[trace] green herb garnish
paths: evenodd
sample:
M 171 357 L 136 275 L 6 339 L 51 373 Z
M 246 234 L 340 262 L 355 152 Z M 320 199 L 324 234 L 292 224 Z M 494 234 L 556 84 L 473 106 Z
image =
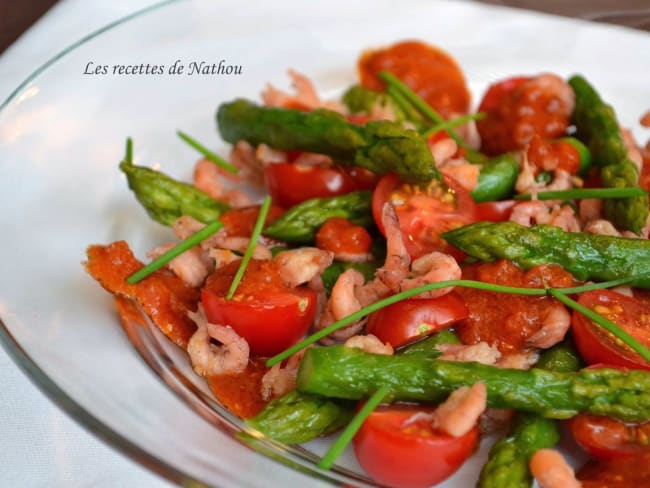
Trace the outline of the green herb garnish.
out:
M 271 202 L 271 197 L 267 195 L 264 200 L 261 206 L 258 217 L 253 230 L 249 243 L 234 277 L 226 297 L 227 300 L 231 300 L 244 274 L 246 268 L 253 254 L 270 208 Z
M 236 167 L 208 149 L 197 141 L 188 135 L 177 129 L 177 135 L 189 145 L 205 156 L 205 158 L 211 161 L 220 167 L 234 174 L 237 174 L 239 170 Z
M 176 257 L 186 251 L 198 244 L 219 230 L 224 225 L 218 221 L 214 221 L 183 241 L 154 260 L 150 263 L 131 275 L 125 280 L 130 284 L 135 284 L 159 269 Z

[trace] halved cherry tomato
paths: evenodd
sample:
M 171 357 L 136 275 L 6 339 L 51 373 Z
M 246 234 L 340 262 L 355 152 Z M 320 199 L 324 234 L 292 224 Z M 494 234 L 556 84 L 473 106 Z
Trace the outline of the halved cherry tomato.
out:
M 295 343 L 305 334 L 315 315 L 317 299 L 316 293 L 309 288 L 291 288 L 284 285 L 280 279 L 274 261 L 259 261 L 254 259 L 249 262 L 245 275 L 232 299 L 227 300 L 225 296 L 239 264 L 239 260 L 220 268 L 208 278 L 201 292 L 201 300 L 209 322 L 231 327 L 248 342 L 252 355 L 269 356 L 279 353 Z
M 503 200 L 501 201 L 494 201 L 477 203 L 476 208 L 477 220 L 481 221 L 500 222 L 509 220 L 513 208 L 516 202 L 515 200 Z
M 378 78 L 377 74 L 382 71 L 388 71 L 399 78 L 445 118 L 455 113 L 465 113 L 469 110 L 470 95 L 462 72 L 455 60 L 442 50 L 418 41 L 403 41 L 383 49 L 367 51 L 363 53 L 358 63 L 358 69 L 362 86 L 376 90 L 384 90 L 384 83 Z
M 650 453 L 650 421 L 639 423 L 629 423 L 607 417 L 584 414 L 580 414 L 568 420 L 568 426 L 575 439 L 590 455 L 603 459 L 619 458 L 642 453 Z
M 405 421 L 418 412 L 432 412 L 434 407 L 408 405 L 394 406 L 380 406 L 367 418 L 353 440 L 355 455 L 362 468 L 375 480 L 382 484 L 400 488 L 414 488 L 427 487 L 438 483 L 452 475 L 475 450 L 478 440 L 478 431 L 476 427 L 463 436 L 455 437 L 434 430 L 430 422 L 418 421 L 405 425 Z
M 635 352 L 617 342 L 605 331 L 578 312 L 573 312 L 572 319 L 572 329 L 577 348 L 581 356 L 588 364 L 601 363 L 635 369 L 643 369 L 650 370 L 650 365 Z M 650 308 L 634 298 L 607 290 L 585 292 L 579 297 L 578 302 L 611 320 L 647 347 L 650 347 Z
M 288 208 L 308 199 L 327 197 L 348 193 L 357 189 L 357 185 L 350 174 L 336 167 L 324 167 L 300 165 L 287 162 L 285 163 L 274 163 L 266 165 L 264 170 L 267 189 L 273 200 L 277 204 Z
M 454 290 L 440 297 L 431 299 L 407 299 L 388 306 L 373 313 L 369 316 L 367 329 L 369 333 L 378 337 L 384 343 L 388 341 L 394 348 L 431 334 L 469 316 L 469 312 L 462 298 Z
M 404 237 L 406 249 L 413 259 L 434 251 L 461 254 L 440 237 L 441 233 L 476 221 L 476 207 L 471 195 L 450 177 L 444 175 L 442 183 L 435 178 L 426 188 L 401 182 L 395 174 L 389 173 L 380 180 L 373 194 L 372 207 L 374 219 L 381 232 L 385 233 L 381 220 L 383 206 L 387 202 L 392 203 L 398 216 L 400 227 Z

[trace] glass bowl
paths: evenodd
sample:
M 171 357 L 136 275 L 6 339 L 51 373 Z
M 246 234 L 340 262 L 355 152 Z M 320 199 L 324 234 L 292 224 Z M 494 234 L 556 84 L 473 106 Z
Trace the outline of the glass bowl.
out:
M 145 322 L 120 327 L 111 299 L 81 268 L 87 245 L 125 239 L 142 259 L 148 249 L 170 237 L 170 230 L 150 221 L 129 190 L 118 168 L 127 135 L 134 139 L 136 163 L 159 168 L 178 179 L 189 179 L 197 154 L 174 135 L 180 128 L 225 155 L 228 149 L 216 135 L 214 113 L 219 102 L 239 97 L 257 98 L 267 81 L 286 88 L 288 67 L 312 76 L 324 97 L 335 96 L 355 80 L 355 61 L 362 49 L 414 37 L 440 46 L 459 59 L 476 99 L 489 82 L 509 75 L 550 71 L 566 76 L 578 72 L 585 74 L 617 109 L 623 125 L 634 126 L 650 98 L 650 37 L 645 33 L 471 3 L 423 0 L 403 1 L 397 9 L 391 0 L 350 2 L 339 0 L 311 4 L 307 12 L 292 1 L 252 2 L 193 0 L 166 2 L 111 25 L 77 43 L 36 71 L 0 108 L 0 191 L 6 203 L 0 222 L 6 255 L 0 276 L 0 339 L 10 354 L 44 392 L 76 420 L 112 446 L 170 480 L 194 486 L 340 485 L 359 486 L 370 484 L 348 451 L 333 471 L 319 471 L 313 461 L 327 449 L 328 439 L 301 446 L 284 446 L 265 439 L 222 408 L 201 379 L 193 374 L 184 354 Z M 490 442 L 485 439 L 481 451 L 442 487 L 473 486 Z M 241 74 L 192 72 L 192 63 L 219 64 L 241 67 Z M 170 74 L 173 64 L 185 66 L 183 73 Z

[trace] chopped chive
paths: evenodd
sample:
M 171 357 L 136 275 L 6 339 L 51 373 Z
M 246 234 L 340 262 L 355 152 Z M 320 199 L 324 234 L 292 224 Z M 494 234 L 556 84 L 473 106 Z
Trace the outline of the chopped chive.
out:
M 182 139 L 189 145 L 205 156 L 206 158 L 214 163 L 220 167 L 234 174 L 237 174 L 239 170 L 236 167 L 202 145 L 197 141 L 188 135 L 177 129 L 177 135 Z
M 415 119 L 421 119 L 421 115 L 405 97 L 395 88 L 389 85 L 387 87 L 386 92 L 404 113 L 408 119 L 412 120 Z
M 133 146 L 131 137 L 128 137 L 126 143 L 125 161 L 132 163 L 133 159 L 133 150 L 132 146 Z
M 324 328 L 309 336 L 302 341 L 289 348 L 275 356 L 267 360 L 266 365 L 270 367 L 277 363 L 334 332 L 368 315 L 373 312 L 392 304 L 419 294 L 425 292 L 451 286 L 461 286 L 495 292 L 518 294 L 533 296 L 542 296 L 546 295 L 546 290 L 538 288 L 522 288 L 499 285 L 470 280 L 449 280 L 424 285 L 407 290 L 380 300 Z
M 368 399 L 360 410 L 355 415 L 334 443 L 328 450 L 318 464 L 318 467 L 325 470 L 329 470 L 333 465 L 336 460 L 345 449 L 361 426 L 366 419 L 372 412 L 384 399 L 389 393 L 388 387 L 382 386 L 372 395 Z
M 538 288 L 524 288 L 499 285 L 471 280 L 448 280 L 424 285 L 393 295 L 378 301 L 320 330 L 275 356 L 267 360 L 266 365 L 270 367 L 276 364 L 334 332 L 382 308 L 424 292 L 430 291 L 450 286 L 455 286 L 478 289 L 495 292 L 534 296 L 542 296 L 548 293 L 546 289 Z M 567 294 L 575 294 L 593 290 L 609 288 L 642 279 L 645 275 L 637 275 L 637 276 L 568 288 L 555 289 L 558 293 Z
M 260 209 L 259 214 L 252 233 L 249 243 L 234 277 L 226 297 L 227 300 L 231 300 L 242 278 L 256 246 L 269 210 L 271 203 L 271 197 L 267 195 L 264 199 Z
M 650 273 L 644 273 L 646 274 L 635 275 L 635 276 L 617 279 L 604 282 L 590 284 L 567 288 L 561 288 L 557 290 L 566 295 L 571 294 L 578 294 L 590 291 L 610 288 L 621 285 L 630 284 L 642 279 L 650 277 Z
M 469 114 L 457 117 L 448 121 L 436 124 L 426 130 L 422 134 L 423 137 L 427 138 L 432 135 L 441 130 L 446 130 L 451 129 L 465 124 L 470 121 L 475 120 L 482 120 L 485 116 L 485 112 L 478 112 L 473 114 Z
M 638 187 L 632 187 L 628 188 L 596 188 L 578 189 L 551 191 L 544 191 L 536 193 L 535 196 L 538 200 L 568 200 L 575 199 L 596 198 L 601 199 L 634 197 L 647 195 L 645 191 Z M 530 200 L 533 196 L 529 193 L 514 196 L 515 200 Z
M 224 225 L 218 221 L 214 221 L 207 225 L 197 232 L 166 252 L 138 271 L 129 276 L 126 280 L 129 284 L 134 284 L 161 268 L 174 258 L 198 244 L 219 230 Z
M 554 297 L 568 307 L 579 312 L 626 344 L 631 349 L 637 353 L 648 363 L 650 363 L 650 350 L 619 326 L 613 322 L 599 314 L 575 301 L 565 295 L 562 289 L 557 289 L 549 288 L 547 293 Z
M 386 71 L 381 71 L 378 75 L 383 81 L 387 83 L 389 87 L 393 87 L 410 103 L 419 111 L 435 124 L 441 124 L 445 123 L 445 119 L 433 108 L 429 105 L 420 97 L 398 78 L 392 74 Z M 467 147 L 466 143 L 451 127 L 445 130 L 457 144 L 462 147 Z

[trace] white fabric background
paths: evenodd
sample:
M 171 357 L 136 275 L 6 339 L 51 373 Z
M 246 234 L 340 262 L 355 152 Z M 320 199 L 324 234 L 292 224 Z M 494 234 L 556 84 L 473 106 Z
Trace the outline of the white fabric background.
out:
M 169 483 L 106 445 L 81 427 L 65 414 L 38 390 L 0 346 L 0 487 L 38 488 L 42 487 L 97 488 L 114 488 L 127 487 L 160 488 L 170 487 Z M 47 60 L 81 38 L 113 21 L 156 2 L 152 0 L 62 0 L 0 56 L 0 100 L 4 101 L 16 86 Z

